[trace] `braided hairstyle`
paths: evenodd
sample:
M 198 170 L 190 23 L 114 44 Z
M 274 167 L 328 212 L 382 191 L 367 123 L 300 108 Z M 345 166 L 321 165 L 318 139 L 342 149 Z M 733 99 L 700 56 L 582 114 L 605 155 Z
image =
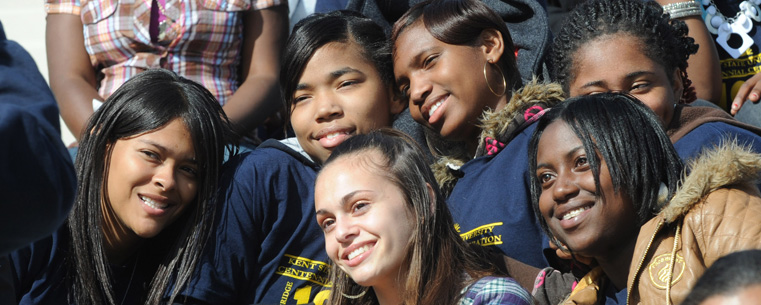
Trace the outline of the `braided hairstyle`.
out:
M 570 84 L 576 76 L 573 64 L 574 55 L 580 47 L 601 36 L 616 34 L 628 34 L 638 39 L 641 44 L 641 50 L 647 57 L 664 67 L 666 74 L 671 78 L 675 69 L 680 69 L 684 89 L 680 103 L 689 103 L 696 99 L 695 89 L 686 74 L 687 60 L 690 55 L 697 52 L 698 47 L 693 38 L 687 36 L 688 28 L 684 22 L 679 20 L 670 20 L 669 16 L 664 13 L 662 7 L 654 2 L 645 2 L 637 0 L 589 0 L 575 8 L 568 17 L 554 41 L 551 55 L 552 67 L 552 78 L 563 86 L 565 92 L 568 93 Z

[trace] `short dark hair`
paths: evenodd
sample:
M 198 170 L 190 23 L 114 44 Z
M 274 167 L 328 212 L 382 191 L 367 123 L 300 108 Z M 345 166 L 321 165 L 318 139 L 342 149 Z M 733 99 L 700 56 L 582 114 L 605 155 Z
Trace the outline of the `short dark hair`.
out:
M 162 245 L 167 251 L 163 254 L 162 265 L 153 277 L 152 285 L 147 303 L 158 304 L 173 279 L 172 299 L 176 296 L 190 277 L 212 227 L 217 180 L 224 156 L 225 144 L 234 138 L 230 123 L 215 97 L 201 85 L 163 69 L 151 69 L 136 75 L 117 89 L 91 117 L 83 133 L 75 163 L 78 180 L 76 200 L 68 219 L 71 240 L 66 262 L 73 281 L 70 295 L 74 304 L 115 304 L 109 268 L 104 249 L 102 226 L 103 218 L 101 203 L 108 200 L 106 187 L 111 153 L 117 140 L 137 135 L 163 127 L 174 119 L 180 119 L 187 128 L 191 136 L 199 169 L 196 198 L 194 202 L 172 226 L 173 230 L 166 228 L 157 237 L 150 239 L 168 241 L 171 246 Z
M 541 183 L 536 175 L 538 143 L 546 128 L 553 122 L 561 121 L 568 125 L 582 142 L 593 173 L 597 190 L 601 189 L 599 182 L 601 158 L 607 165 L 615 192 L 620 192 L 629 197 L 637 210 L 638 223 L 643 224 L 655 215 L 660 209 L 658 198 L 661 182 L 669 189 L 668 198 L 672 197 L 678 185 L 682 169 L 682 163 L 673 146 L 661 125 L 660 120 L 645 104 L 630 95 L 618 93 L 602 93 L 593 95 L 571 98 L 547 111 L 539 120 L 531 140 L 529 150 L 529 170 L 531 194 L 533 208 L 541 226 L 549 236 L 553 236 L 539 210 L 539 198 L 542 192 Z
M 756 249 L 732 253 L 719 259 L 705 271 L 682 303 L 682 305 L 697 305 L 714 296 L 730 296 L 738 292 L 743 289 L 756 285 L 761 285 L 761 250 Z
M 430 34 L 438 40 L 448 44 L 474 46 L 479 42 L 479 37 L 484 30 L 495 29 L 501 33 L 504 44 L 504 51 L 497 63 L 505 74 L 508 87 L 514 89 L 520 87 L 522 83 L 514 53 L 515 47 L 506 25 L 499 15 L 482 2 L 477 0 L 429 0 L 417 4 L 412 7 L 396 21 L 392 29 L 391 40 L 393 48 L 392 53 L 396 50 L 395 43 L 399 36 L 410 26 L 422 19 L 422 23 Z
M 311 15 L 299 21 L 294 27 L 293 31 L 286 44 L 280 72 L 280 86 L 286 112 L 289 115 L 293 99 L 293 95 L 303 72 L 309 61 L 315 52 L 324 45 L 334 42 L 349 43 L 356 43 L 363 51 L 363 56 L 374 65 L 383 82 L 391 88 L 394 82 L 393 67 L 389 43 L 382 28 L 371 19 L 365 17 L 359 13 L 351 11 L 342 10 L 328 13 L 319 13 Z
M 568 94 L 570 84 L 575 77 L 573 64 L 574 56 L 578 49 L 599 37 L 614 34 L 628 34 L 640 40 L 641 50 L 646 56 L 663 67 L 670 80 L 675 70 L 680 68 L 684 89 L 681 100 L 691 103 L 695 98 L 695 92 L 686 74 L 687 60 L 690 55 L 696 53 L 698 48 L 693 38 L 687 36 L 688 30 L 687 25 L 681 20 L 670 20 L 669 16 L 664 14 L 662 7 L 654 1 L 626 0 L 591 0 L 585 2 L 574 9 L 569 15 L 554 41 L 550 57 L 552 69 L 552 78 L 563 86 L 564 90 Z

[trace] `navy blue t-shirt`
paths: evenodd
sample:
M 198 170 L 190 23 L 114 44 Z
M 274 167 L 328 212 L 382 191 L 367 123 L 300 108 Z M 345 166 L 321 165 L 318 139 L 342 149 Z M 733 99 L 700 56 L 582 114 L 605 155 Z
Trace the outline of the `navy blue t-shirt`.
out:
M 11 252 L 9 256 L 16 298 L 19 305 L 47 304 L 74 304 L 69 302 L 69 289 L 72 284 L 71 277 L 67 275 L 68 269 L 65 263 L 70 240 L 68 227 L 64 225 L 50 236 L 21 249 Z M 121 265 L 110 265 L 110 271 L 115 301 L 122 304 L 142 304 L 150 288 L 150 282 L 156 270 L 158 262 L 163 256 L 148 252 L 151 250 L 140 250 Z
M 215 229 L 195 275 L 182 295 L 210 304 L 321 304 L 328 298 L 330 283 L 328 258 L 324 248 L 323 232 L 316 222 L 313 195 L 317 168 L 315 164 L 297 152 L 274 140 L 269 140 L 251 152 L 235 157 L 228 162 L 220 184 L 222 191 L 217 211 Z
M 447 201 L 456 224 L 456 228 L 466 242 L 495 248 L 506 255 L 527 264 L 540 268 L 549 266 L 541 250 L 549 245 L 549 240 L 543 232 L 533 212 L 531 204 L 528 158 L 529 141 L 537 125 L 533 123 L 518 134 L 495 156 L 484 156 L 471 160 L 461 167 L 463 175 L 458 181 Z
M 607 281 L 606 286 L 604 291 L 605 301 L 605 305 L 623 305 L 627 304 L 627 297 L 628 293 L 626 288 L 618 290 L 610 281 Z

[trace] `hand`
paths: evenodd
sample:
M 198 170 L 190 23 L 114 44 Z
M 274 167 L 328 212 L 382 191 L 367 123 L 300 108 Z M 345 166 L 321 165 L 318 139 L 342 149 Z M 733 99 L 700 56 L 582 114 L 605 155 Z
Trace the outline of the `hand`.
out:
M 731 105 L 730 113 L 735 116 L 742 106 L 746 101 L 750 101 L 754 103 L 758 103 L 761 96 L 761 74 L 756 74 L 746 81 L 739 89 Z

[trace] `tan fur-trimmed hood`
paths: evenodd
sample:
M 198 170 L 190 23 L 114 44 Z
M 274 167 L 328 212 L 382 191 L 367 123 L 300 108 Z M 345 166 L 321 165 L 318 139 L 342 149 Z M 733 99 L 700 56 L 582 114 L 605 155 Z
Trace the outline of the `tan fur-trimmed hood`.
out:
M 681 218 L 697 203 L 708 194 L 720 188 L 732 185 L 745 184 L 754 187 L 758 181 L 761 170 L 761 154 L 752 152 L 750 148 L 739 144 L 733 139 L 726 139 L 721 145 L 704 151 L 696 158 L 687 163 L 690 173 L 682 179 L 682 184 L 677 190 L 669 203 L 663 208 L 659 214 L 667 223 L 671 223 Z

